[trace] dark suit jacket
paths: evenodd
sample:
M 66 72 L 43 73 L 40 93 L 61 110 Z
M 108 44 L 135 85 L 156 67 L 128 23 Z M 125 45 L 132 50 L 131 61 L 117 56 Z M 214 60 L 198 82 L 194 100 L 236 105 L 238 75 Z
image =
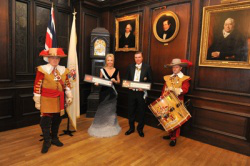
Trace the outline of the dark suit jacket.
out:
M 166 40 L 173 36 L 174 32 L 175 31 L 171 28 L 166 31 L 162 31 L 164 32 L 159 36 L 163 39 L 163 35 L 166 34 L 167 35 L 165 40 Z
M 245 61 L 247 60 L 248 50 L 247 45 L 247 41 L 240 32 L 239 32 L 235 30 L 232 32 L 231 32 L 225 39 L 221 31 L 219 34 L 215 34 L 215 36 L 212 44 L 208 50 L 207 55 L 207 59 L 210 60 L 226 60 L 226 57 L 234 56 L 236 57 L 230 60 L 237 61 Z M 220 52 L 220 57 L 218 58 L 212 58 L 211 54 L 216 51 Z
M 125 37 L 125 33 L 120 37 L 119 42 L 119 48 L 124 48 L 126 44 L 127 46 L 128 44 L 128 48 L 132 48 L 135 47 L 135 37 L 132 33 L 132 31 L 129 36 L 127 38 Z
M 150 65 L 146 64 L 147 63 L 142 63 L 142 65 L 140 77 L 140 82 L 148 82 L 152 83 L 153 80 L 152 75 L 152 71 Z M 136 67 L 135 66 L 136 64 L 135 63 L 130 65 L 129 66 L 127 70 L 126 79 L 127 80 L 133 81 L 134 80 L 134 76 Z

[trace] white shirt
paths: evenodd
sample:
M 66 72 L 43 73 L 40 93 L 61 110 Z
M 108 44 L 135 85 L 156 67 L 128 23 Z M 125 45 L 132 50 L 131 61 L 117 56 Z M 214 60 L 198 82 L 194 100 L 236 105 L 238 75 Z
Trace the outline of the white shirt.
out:
M 231 34 L 227 32 L 223 29 L 223 35 L 225 39 L 228 35 L 229 35 Z
M 176 75 L 180 78 L 182 78 L 184 75 L 181 71 Z M 171 77 L 175 76 L 175 74 L 172 74 Z
M 164 33 L 163 35 L 163 39 L 166 40 L 167 34 Z
M 135 67 L 136 67 L 133 81 L 140 82 L 140 78 L 141 72 L 142 63 L 140 64 L 136 64 Z M 145 99 L 147 96 L 147 92 L 145 89 L 144 92 L 143 98 Z M 133 91 L 138 91 L 138 89 L 133 89 Z
M 125 36 L 127 39 L 130 34 L 130 32 L 126 33 L 128 32 L 125 32 Z
M 140 81 L 140 77 L 141 71 L 142 63 L 140 64 L 136 64 L 135 67 L 136 67 L 133 81 L 141 82 Z

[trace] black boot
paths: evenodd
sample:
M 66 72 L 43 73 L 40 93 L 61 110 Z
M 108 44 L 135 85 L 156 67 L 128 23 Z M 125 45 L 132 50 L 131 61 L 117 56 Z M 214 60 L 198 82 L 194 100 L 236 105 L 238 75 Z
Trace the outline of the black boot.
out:
M 58 132 L 61 121 L 61 119 L 60 114 L 57 114 L 53 116 L 52 121 L 52 125 L 51 129 L 52 139 L 51 143 L 54 145 L 59 146 L 57 147 L 62 147 L 63 145 L 63 143 L 59 140 L 58 136 Z
M 50 129 L 51 127 L 51 117 L 45 116 L 43 117 L 41 117 L 40 125 L 41 127 L 44 139 L 43 146 L 41 152 L 42 153 L 47 153 L 51 145 Z
M 174 146 L 176 145 L 177 140 L 175 139 L 173 140 L 171 140 L 169 144 L 169 145 L 173 147 Z

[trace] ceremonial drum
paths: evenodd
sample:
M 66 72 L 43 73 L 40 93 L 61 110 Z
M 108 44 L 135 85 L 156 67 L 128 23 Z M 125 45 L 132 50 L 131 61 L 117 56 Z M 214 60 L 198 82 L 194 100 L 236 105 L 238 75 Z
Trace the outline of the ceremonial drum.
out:
M 174 92 L 169 92 L 168 94 L 161 96 L 155 101 L 149 105 L 149 108 L 167 132 L 170 132 L 174 130 L 184 124 L 191 116 L 190 114 L 185 107 L 183 103 L 184 102 L 181 102 L 175 94 Z

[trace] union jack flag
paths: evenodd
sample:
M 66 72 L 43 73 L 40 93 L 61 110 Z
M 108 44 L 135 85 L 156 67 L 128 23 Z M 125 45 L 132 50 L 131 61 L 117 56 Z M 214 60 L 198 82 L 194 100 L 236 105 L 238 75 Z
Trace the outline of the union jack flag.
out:
M 51 8 L 50 18 L 47 29 L 46 36 L 45 46 L 45 50 L 49 50 L 49 48 L 57 48 L 57 44 L 56 33 L 55 24 L 54 13 L 53 4 Z

